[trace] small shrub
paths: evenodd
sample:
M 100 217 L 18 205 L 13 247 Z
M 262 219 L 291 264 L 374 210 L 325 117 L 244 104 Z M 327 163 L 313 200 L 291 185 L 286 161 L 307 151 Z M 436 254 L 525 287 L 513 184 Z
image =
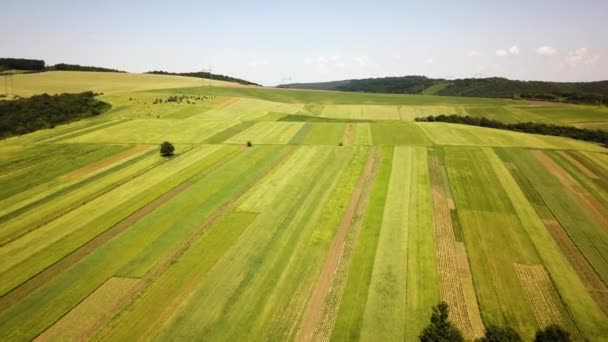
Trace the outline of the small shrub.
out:
M 568 342 L 572 341 L 570 333 L 565 330 L 557 325 L 553 324 L 548 326 L 545 328 L 537 331 L 534 341 L 537 342 Z
M 246 146 L 248 147 L 252 147 L 252 145 L 251 141 L 247 141 Z
M 518 342 L 523 341 L 515 329 L 509 326 L 502 327 L 491 325 L 485 330 L 485 336 L 476 340 L 476 341 L 481 342 Z
M 429 325 L 424 328 L 418 339 L 422 342 L 458 342 L 465 341 L 459 329 L 454 326 L 448 319 L 449 313 L 449 307 L 446 302 L 442 302 L 435 306 L 434 305 Z
M 166 141 L 161 144 L 160 151 L 161 156 L 166 157 L 168 157 L 172 156 L 175 149 L 173 145 L 170 142 Z

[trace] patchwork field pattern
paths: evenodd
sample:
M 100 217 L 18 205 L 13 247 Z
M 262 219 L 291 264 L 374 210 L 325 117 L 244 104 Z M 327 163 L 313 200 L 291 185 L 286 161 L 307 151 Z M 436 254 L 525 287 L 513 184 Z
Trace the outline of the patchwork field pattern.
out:
M 574 140 L 442 123 L 415 123 L 414 117 L 445 114 L 482 116 L 508 122 L 535 121 L 601 128 L 608 120 L 605 108 L 569 105 L 550 105 L 509 100 L 285 90 L 237 86 L 220 82 L 168 76 L 55 72 L 16 76 L 15 88 L 25 97 L 36 93 L 91 90 L 106 92 L 101 98 L 114 106 L 101 116 L 0 141 L 0 340 L 106 340 L 297 340 L 302 341 L 415 340 L 429 321 L 432 306 L 444 299 L 450 306 L 450 318 L 469 341 L 481 336 L 487 326 L 509 324 L 526 340 L 532 340 L 537 329 L 557 322 L 579 340 L 608 340 L 608 150 L 601 146 Z M 165 140 L 174 143 L 177 152 L 170 158 L 160 157 L 157 146 Z M 172 96 L 183 97 L 183 101 L 164 101 Z

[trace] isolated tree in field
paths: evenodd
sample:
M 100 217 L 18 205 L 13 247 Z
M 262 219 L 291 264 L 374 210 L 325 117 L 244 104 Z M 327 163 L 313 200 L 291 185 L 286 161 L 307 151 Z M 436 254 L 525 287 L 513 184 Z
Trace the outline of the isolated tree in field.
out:
M 465 341 L 460 331 L 448 320 L 449 314 L 449 307 L 446 302 L 442 302 L 432 308 L 433 312 L 430 320 L 430 324 L 424 328 L 419 338 L 421 342 L 458 342 Z
M 165 157 L 169 157 L 172 156 L 175 149 L 173 145 L 170 142 L 166 141 L 161 144 L 160 151 L 161 156 Z
M 480 338 L 475 341 L 480 342 L 520 342 L 523 341 L 515 329 L 509 326 L 502 327 L 491 325 L 485 331 L 485 336 Z
M 534 341 L 537 342 L 568 342 L 572 341 L 570 333 L 565 330 L 557 325 L 553 324 L 548 326 L 545 328 L 537 331 Z
M 251 141 L 247 141 L 246 145 L 247 147 L 251 147 L 252 145 Z

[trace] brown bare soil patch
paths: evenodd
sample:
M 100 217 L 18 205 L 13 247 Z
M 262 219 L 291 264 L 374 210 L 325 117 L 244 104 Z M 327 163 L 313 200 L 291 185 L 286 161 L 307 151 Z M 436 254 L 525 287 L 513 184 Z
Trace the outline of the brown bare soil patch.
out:
M 138 298 L 139 295 L 163 272 L 173 264 L 177 262 L 183 253 L 204 233 L 206 229 L 214 224 L 229 211 L 235 207 L 239 199 L 252 188 L 262 179 L 295 152 L 295 148 L 291 147 L 285 153 L 278 158 L 267 168 L 247 185 L 237 193 L 227 202 L 217 209 L 208 217 L 191 233 L 187 237 L 174 247 L 152 268 L 142 277 L 140 281 L 133 286 L 120 297 L 113 306 L 97 319 L 95 323 L 91 324 L 90 328 L 82 332 L 78 339 L 81 340 L 90 340 L 97 331 L 108 323 L 122 311 L 125 307 Z
M 539 161 L 568 188 L 572 191 L 569 191 L 584 205 L 601 226 L 608 230 L 608 210 L 594 197 L 590 194 L 553 160 L 543 152 L 537 150 L 532 152 Z
M 349 146 L 353 145 L 355 141 L 356 129 L 356 125 L 353 123 L 349 123 L 346 127 L 344 135 L 343 140 L 345 146 Z
M 231 98 L 227 100 L 219 105 L 218 108 L 224 108 L 228 107 L 233 104 L 240 100 L 238 99 L 240 98 Z
M 328 340 L 336 318 L 339 305 L 346 282 L 351 259 L 354 253 L 359 234 L 367 209 L 371 192 L 381 160 L 381 150 L 377 148 L 370 153 L 362 174 L 351 197 L 335 236 L 312 294 L 305 310 L 300 328 L 296 337 L 297 341 Z
M 148 145 L 136 145 L 136 146 L 128 150 L 115 155 L 111 157 L 92 164 L 86 166 L 61 177 L 66 180 L 72 179 L 81 178 L 93 173 L 98 170 L 108 166 L 122 160 L 135 155 L 143 153 L 152 149 L 152 146 Z
M 435 228 L 436 241 L 436 249 L 440 281 L 440 297 L 450 305 L 452 320 L 467 339 L 474 339 L 483 335 L 484 329 L 474 289 L 466 251 L 463 244 L 458 244 L 455 237 L 443 173 L 443 169 L 438 158 L 429 156 L 429 167 L 432 189 L 433 223 Z
M 573 266 L 588 292 L 601 309 L 608 315 L 608 288 L 586 259 L 574 244 L 559 223 L 554 220 L 542 220 L 545 226 L 560 248 L 562 252 Z
M 598 179 L 600 178 L 596 175 L 584 165 L 574 158 L 567 152 L 563 151 L 558 152 L 562 156 L 581 171 L 588 177 L 594 179 Z
M 518 278 L 525 297 L 540 327 L 543 328 L 552 324 L 557 324 L 562 326 L 571 331 L 576 331 L 571 320 L 567 315 L 566 310 L 546 271 L 542 265 L 526 265 L 514 263 L 513 267 Z
M 59 341 L 76 340 L 80 336 L 82 332 L 88 330 L 93 323 L 110 307 L 112 307 L 117 299 L 123 294 L 140 281 L 139 279 L 125 278 L 110 278 L 86 298 L 42 334 L 37 337 L 34 341 Z

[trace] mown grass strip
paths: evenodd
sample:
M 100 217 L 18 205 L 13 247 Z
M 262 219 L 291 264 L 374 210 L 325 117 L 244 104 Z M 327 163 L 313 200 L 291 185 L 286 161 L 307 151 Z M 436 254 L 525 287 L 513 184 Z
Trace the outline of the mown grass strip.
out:
M 221 143 L 229 139 L 250 127 L 254 125 L 256 121 L 243 121 L 222 131 L 217 133 L 206 139 L 203 143 L 212 144 L 216 144 Z
M 359 340 L 372 273 L 374 260 L 376 253 L 384 212 L 386 198 L 391 171 L 393 156 L 393 147 L 384 147 L 378 173 L 370 197 L 370 201 L 357 244 L 348 272 L 348 277 L 340 303 L 332 333 L 331 340 Z
M 298 122 L 314 122 L 337 123 L 368 123 L 377 122 L 376 120 L 362 119 L 333 118 L 314 116 L 304 115 L 290 114 L 282 117 L 275 121 Z

